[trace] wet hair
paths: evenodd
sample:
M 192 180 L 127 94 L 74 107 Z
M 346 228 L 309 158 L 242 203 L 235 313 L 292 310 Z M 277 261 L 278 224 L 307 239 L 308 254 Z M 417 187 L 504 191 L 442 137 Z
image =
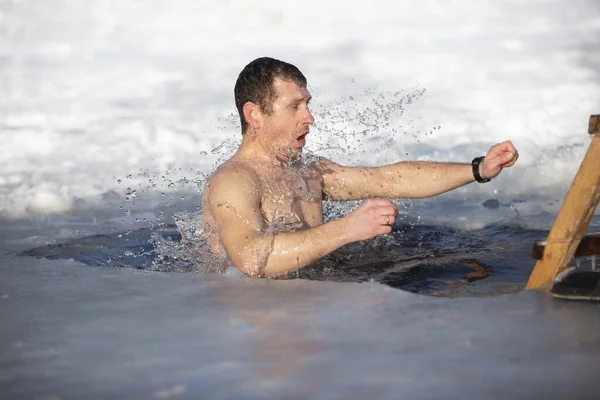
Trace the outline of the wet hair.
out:
M 286 62 L 267 57 L 258 58 L 246 65 L 239 75 L 235 85 L 234 92 L 236 107 L 240 116 L 242 135 L 246 132 L 248 125 L 243 113 L 243 107 L 245 103 L 249 101 L 256 104 L 260 107 L 261 111 L 268 115 L 272 112 L 272 105 L 277 95 L 273 85 L 275 78 L 279 78 L 288 81 L 294 82 L 301 86 L 306 87 L 307 81 L 305 77 L 297 67 Z

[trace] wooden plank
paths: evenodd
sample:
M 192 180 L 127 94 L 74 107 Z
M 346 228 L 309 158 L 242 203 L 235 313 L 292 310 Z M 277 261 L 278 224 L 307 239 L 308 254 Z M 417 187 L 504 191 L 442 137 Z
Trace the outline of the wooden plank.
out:
M 592 137 L 592 141 L 561 207 L 547 240 L 547 244 L 545 248 L 543 258 L 537 262 L 525 289 L 532 289 L 543 285 L 552 281 L 556 275 L 569 266 L 592 217 L 600 199 L 600 135 Z M 598 129 L 596 116 L 591 116 L 589 133 L 595 134 Z
M 588 129 L 588 133 L 595 135 L 596 135 L 600 134 L 600 115 L 592 115 L 590 118 Z
M 592 255 L 596 254 L 600 254 L 600 233 L 595 234 L 584 235 L 581 241 L 575 252 L 574 257 L 580 257 Z M 547 242 L 546 240 L 539 240 L 534 243 L 532 254 L 532 258 L 538 260 L 542 260 Z

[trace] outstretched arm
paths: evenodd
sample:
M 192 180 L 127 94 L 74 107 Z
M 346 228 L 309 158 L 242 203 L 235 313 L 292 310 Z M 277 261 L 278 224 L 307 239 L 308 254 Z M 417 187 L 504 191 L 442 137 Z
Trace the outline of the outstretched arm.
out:
M 351 213 L 340 219 L 302 231 L 274 233 L 268 231 L 260 211 L 260 195 L 258 181 L 251 171 L 240 169 L 218 174 L 212 178 L 205 194 L 208 198 L 208 205 L 216 221 L 216 229 L 229 259 L 236 268 L 252 276 L 276 276 L 302 268 L 348 243 L 368 239 L 381 234 L 389 233 L 397 212 L 395 205 L 388 200 L 381 199 L 365 202 Z
M 340 201 L 365 199 L 378 197 L 395 198 L 420 198 L 434 196 L 475 181 L 471 164 L 444 163 L 432 162 L 403 162 L 381 167 L 344 167 L 327 160 L 321 160 L 318 165 L 324 184 L 324 193 L 327 199 Z M 484 179 L 491 179 L 497 176 L 503 168 L 512 166 L 518 158 L 518 153 L 511 142 L 503 142 L 492 147 L 480 165 L 479 172 Z

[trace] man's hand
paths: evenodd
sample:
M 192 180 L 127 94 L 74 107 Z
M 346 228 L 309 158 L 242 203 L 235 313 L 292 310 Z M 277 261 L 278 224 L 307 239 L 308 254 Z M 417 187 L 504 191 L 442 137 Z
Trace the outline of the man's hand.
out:
M 343 218 L 345 221 L 345 232 L 350 242 L 354 242 L 369 239 L 382 234 L 386 234 L 391 232 L 391 226 L 394 222 L 398 212 L 396 205 L 392 201 L 385 199 L 366 199 L 359 207 Z
M 491 179 L 496 177 L 500 173 L 503 168 L 511 167 L 518 159 L 519 155 L 516 149 L 510 141 L 506 141 L 495 145 L 491 147 L 480 166 L 480 175 L 485 179 Z

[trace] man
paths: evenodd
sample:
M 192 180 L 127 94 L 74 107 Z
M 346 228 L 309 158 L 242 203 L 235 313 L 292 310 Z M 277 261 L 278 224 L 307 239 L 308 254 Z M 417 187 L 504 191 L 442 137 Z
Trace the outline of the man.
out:
M 242 126 L 242 142 L 237 152 L 217 169 L 207 181 L 203 199 L 204 232 L 214 255 L 225 252 L 230 264 L 250 276 L 271 277 L 294 271 L 307 266 L 344 245 L 389 233 L 398 211 L 394 203 L 389 198 L 421 198 L 437 195 L 477 180 L 484 182 L 497 176 L 503 168 L 512 166 L 519 156 L 511 142 L 494 145 L 485 157 L 477 159 L 471 164 L 420 162 L 403 162 L 376 168 L 344 167 L 323 158 L 307 161 L 300 157 L 314 119 L 309 109 L 310 96 L 305 77 L 295 66 L 272 58 L 259 58 L 246 66 L 240 74 L 235 86 L 235 99 Z M 343 218 L 323 224 L 322 204 L 324 200 L 341 201 L 364 200 L 360 206 Z

